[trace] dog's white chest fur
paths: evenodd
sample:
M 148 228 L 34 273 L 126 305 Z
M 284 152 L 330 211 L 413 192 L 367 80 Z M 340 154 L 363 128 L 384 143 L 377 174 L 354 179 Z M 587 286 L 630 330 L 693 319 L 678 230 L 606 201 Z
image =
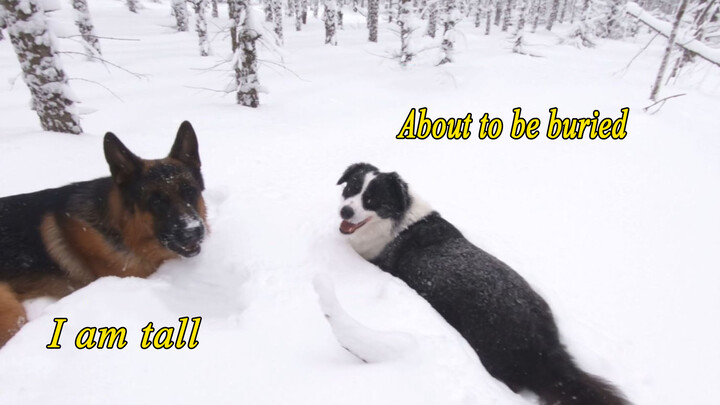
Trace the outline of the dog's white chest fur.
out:
M 384 219 L 377 217 L 351 235 L 349 237 L 349 243 L 357 253 L 367 260 L 371 260 L 377 257 L 392 240 L 401 232 L 414 223 L 429 215 L 433 210 L 426 202 L 410 191 L 411 201 L 411 205 L 399 223 L 395 223 L 390 219 Z
M 367 260 L 371 260 L 379 255 L 388 243 L 389 244 L 395 237 L 392 221 L 378 218 L 369 223 L 349 237 L 349 243 L 357 253 Z

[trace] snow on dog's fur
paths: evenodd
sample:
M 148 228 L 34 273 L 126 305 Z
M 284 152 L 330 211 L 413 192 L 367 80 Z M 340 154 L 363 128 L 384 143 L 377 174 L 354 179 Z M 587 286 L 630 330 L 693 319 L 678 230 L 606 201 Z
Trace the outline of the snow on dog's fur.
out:
M 337 183 L 344 184 L 340 232 L 349 236 L 350 245 L 363 257 L 387 272 L 401 279 L 428 301 L 471 345 L 490 374 L 506 384 L 515 392 L 531 391 L 537 394 L 544 405 L 624 405 L 629 403 L 615 387 L 601 379 L 582 370 L 561 342 L 551 309 L 521 276 L 504 263 L 471 243 L 454 227 L 415 195 L 397 173 L 383 173 L 370 164 L 360 163 L 349 166 Z

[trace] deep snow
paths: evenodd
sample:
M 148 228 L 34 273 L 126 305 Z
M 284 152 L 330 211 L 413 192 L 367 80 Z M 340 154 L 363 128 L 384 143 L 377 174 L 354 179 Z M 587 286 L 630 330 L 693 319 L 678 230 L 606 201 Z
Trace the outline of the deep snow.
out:
M 213 56 L 199 57 L 195 32 L 175 33 L 169 4 L 146 2 L 138 14 L 129 13 L 121 1 L 100 0 L 89 5 L 98 35 L 135 40 L 101 40 L 106 59 L 142 76 L 84 60 L 83 55 L 63 54 L 63 62 L 83 110 L 83 137 L 41 132 L 24 84 L 18 79 L 19 65 L 7 40 L 0 43 L 0 149 L 0 196 L 10 195 L 107 175 L 101 147 L 102 134 L 112 130 L 136 153 L 149 159 L 166 155 L 181 120 L 190 120 L 198 132 L 212 232 L 197 258 L 168 263 L 148 280 L 105 278 L 59 301 L 43 299 L 28 304 L 32 320 L 0 352 L 0 403 L 123 403 L 364 404 L 528 404 L 488 375 L 465 342 L 412 290 L 358 257 L 338 232 L 340 191 L 334 183 L 348 164 L 366 160 L 386 171 L 397 170 L 423 197 L 476 243 L 521 272 L 553 307 L 565 341 L 584 368 L 616 383 L 637 404 L 715 404 L 720 396 L 720 325 L 720 267 L 716 249 L 720 246 L 720 140 L 716 119 L 720 106 L 719 69 L 701 64 L 663 94 L 685 93 L 652 116 L 642 112 L 665 44 L 659 38 L 625 71 L 626 64 L 651 36 L 628 42 L 602 41 L 592 51 L 557 44 L 557 34 L 526 35 L 527 49 L 544 57 L 512 55 L 510 41 L 495 28 L 488 38 L 466 21 L 459 25 L 456 63 L 435 68 L 436 48 L 424 52 L 405 70 L 388 57 L 400 47 L 393 27 L 381 23 L 380 44 L 367 44 L 363 19 L 348 12 L 337 48 L 323 45 L 322 22 L 311 17 L 304 31 L 295 33 L 292 19 L 285 18 L 285 44 L 280 54 L 263 48 L 260 81 L 268 90 L 257 110 L 236 106 L 233 97 L 197 88 L 223 89 L 231 79 L 228 71 L 205 71 L 228 55 L 228 38 L 217 31 L 227 23 L 225 8 L 210 22 Z M 630 110 L 626 140 L 511 140 L 506 130 L 499 140 L 401 141 L 394 139 L 411 107 L 428 107 L 430 117 L 497 116 L 509 126 L 513 107 L 522 107 L 524 117 L 538 116 L 545 123 L 549 107 L 558 107 L 561 116 L 586 117 L 595 109 L 615 118 L 626 105 Z M 417 344 L 400 358 L 367 365 L 342 348 L 324 317 L 312 281 L 319 273 L 331 278 L 343 309 L 371 330 L 407 333 Z M 140 329 L 147 324 L 177 326 L 180 316 L 203 316 L 197 349 L 141 350 Z M 126 326 L 129 345 L 122 350 L 78 350 L 73 347 L 74 334 L 85 326 Z M 52 15 L 53 30 L 60 36 L 76 35 L 70 4 Z M 59 350 L 47 350 L 56 317 L 68 317 Z M 63 51 L 83 52 L 81 45 L 70 39 L 60 39 Z

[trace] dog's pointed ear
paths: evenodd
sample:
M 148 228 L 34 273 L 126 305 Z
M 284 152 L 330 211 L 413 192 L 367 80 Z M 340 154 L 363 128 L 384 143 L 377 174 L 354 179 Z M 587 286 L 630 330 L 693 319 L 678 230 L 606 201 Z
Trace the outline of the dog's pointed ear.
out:
M 378 172 L 379 170 L 378 168 L 370 164 L 364 163 L 356 163 L 349 166 L 345 171 L 336 184 L 338 185 L 342 184 L 346 182 L 356 173 L 360 171 L 364 173 L 369 172 Z
M 104 138 L 103 147 L 106 160 L 109 165 L 113 180 L 118 184 L 123 184 L 130 181 L 138 176 L 142 169 L 142 160 L 131 152 L 112 132 L 107 132 Z
M 389 179 L 391 180 L 390 183 L 392 185 L 391 190 L 394 195 L 393 201 L 397 201 L 398 205 L 397 209 L 401 212 L 405 212 L 409 207 L 411 202 L 407 184 L 396 172 L 387 173 Z
M 197 137 L 192 126 L 188 121 L 184 121 L 179 128 L 174 143 L 170 152 L 169 157 L 178 160 L 191 167 L 200 169 L 201 165 L 199 154 Z

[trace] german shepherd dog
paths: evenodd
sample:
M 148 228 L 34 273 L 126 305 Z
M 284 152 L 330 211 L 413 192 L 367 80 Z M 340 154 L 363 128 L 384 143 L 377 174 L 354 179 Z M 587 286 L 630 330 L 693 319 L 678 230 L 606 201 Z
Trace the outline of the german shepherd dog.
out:
M 490 374 L 504 383 L 515 392 L 532 391 L 538 395 L 542 405 L 626 405 L 630 403 L 613 385 L 582 370 L 562 343 L 551 309 L 546 302 L 517 272 L 501 261 L 473 244 L 410 189 L 397 173 L 384 173 L 366 162 L 349 166 L 339 180 L 337 185 L 344 184 L 340 232 L 348 236 L 349 243 L 362 257 L 402 280 L 430 303 L 438 313 L 466 339 Z
M 133 277 L 147 277 L 168 259 L 197 256 L 206 231 L 206 208 L 201 193 L 204 188 L 196 135 L 190 123 L 186 121 L 181 124 L 169 155 L 165 159 L 145 160 L 138 157 L 125 147 L 115 135 L 109 132 L 104 136 L 104 152 L 112 176 L 32 193 L 0 198 L 0 348 L 26 323 L 26 315 L 21 301 L 40 296 L 62 297 L 103 276 Z

